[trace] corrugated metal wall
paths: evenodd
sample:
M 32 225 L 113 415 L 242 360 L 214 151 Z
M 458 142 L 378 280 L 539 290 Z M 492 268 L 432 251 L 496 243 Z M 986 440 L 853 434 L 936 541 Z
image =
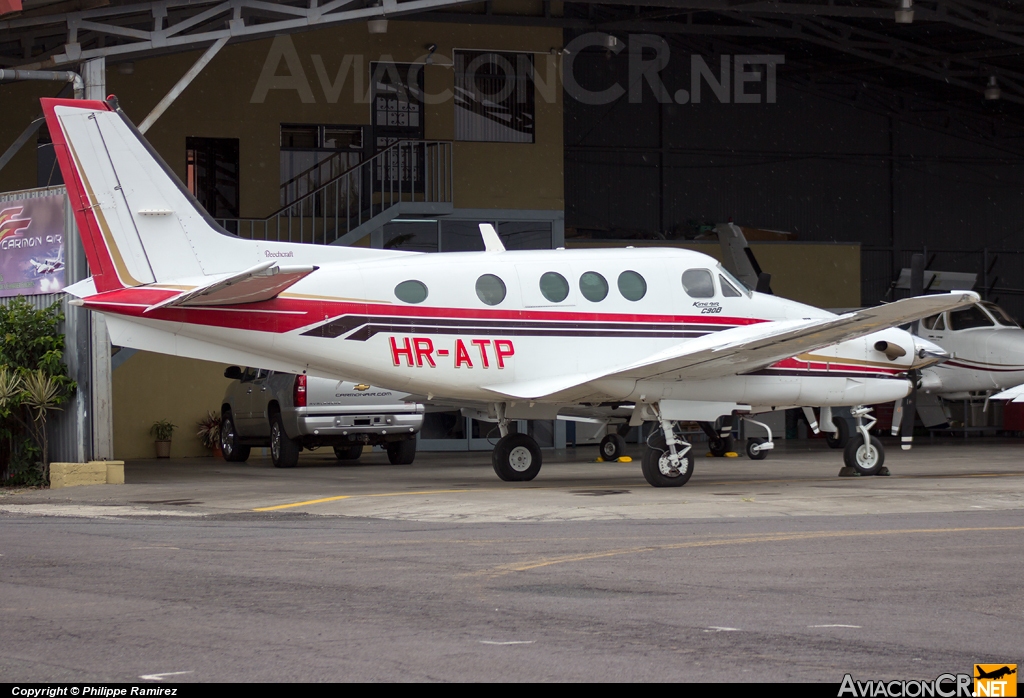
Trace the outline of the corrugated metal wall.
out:
M 65 359 L 70 375 L 78 384 L 79 388 L 68 403 L 49 418 L 48 431 L 51 462 L 83 462 L 91 458 L 91 430 L 88 418 L 90 399 L 89 316 L 86 310 L 68 305 L 65 293 L 24 296 L 35 309 L 44 309 L 56 302 L 61 303 L 64 315 Z M 65 283 L 69 285 L 88 276 L 87 266 L 71 208 L 65 200 Z M 0 203 L 66 192 L 62 186 L 0 194 Z M 0 304 L 8 304 L 12 298 L 1 298 Z
M 899 266 L 909 266 L 909 254 L 927 249 L 934 269 L 978 272 L 978 287 L 1024 320 L 1024 157 L 917 127 L 779 83 L 776 104 L 720 103 L 706 86 L 700 104 L 659 104 L 645 83 L 640 104 L 629 103 L 627 94 L 611 105 L 586 105 L 565 97 L 565 161 L 566 227 L 589 235 L 626 239 L 637 234 L 673 236 L 694 230 L 696 225 L 732 220 L 743 225 L 793 232 L 803 241 L 862 242 L 862 302 L 875 303 L 885 295 Z M 629 87 L 627 50 L 618 55 L 581 54 L 574 60 L 574 75 L 586 89 L 601 90 L 615 83 Z M 661 75 L 670 95 L 691 87 L 689 56 L 674 56 Z M 717 73 L 718 56 L 707 56 L 707 61 Z

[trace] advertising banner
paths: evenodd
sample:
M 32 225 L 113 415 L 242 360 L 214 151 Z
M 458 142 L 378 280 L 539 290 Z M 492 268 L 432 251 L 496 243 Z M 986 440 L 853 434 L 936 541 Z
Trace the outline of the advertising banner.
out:
M 64 193 L 40 197 L 20 199 L 0 202 L 0 297 L 57 293 L 65 287 L 64 248 Z

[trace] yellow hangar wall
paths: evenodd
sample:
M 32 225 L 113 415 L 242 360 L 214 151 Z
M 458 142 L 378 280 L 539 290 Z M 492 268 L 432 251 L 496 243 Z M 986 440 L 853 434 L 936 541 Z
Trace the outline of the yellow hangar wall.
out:
M 223 376 L 226 365 L 141 351 L 135 353 L 113 371 L 113 405 L 114 457 L 120 460 L 155 457 L 154 437 L 149 433 L 153 423 L 165 419 L 176 425 L 172 440 L 171 457 L 210 456 L 197 437 L 197 421 L 211 410 L 219 414 L 223 396 L 230 381 Z
M 238 138 L 241 170 L 240 216 L 261 218 L 279 209 L 280 125 L 286 123 L 370 125 L 369 74 L 371 61 L 423 64 L 425 138 L 450 141 L 454 138 L 453 50 L 462 49 L 533 53 L 536 77 L 534 144 L 456 142 L 453 147 L 454 206 L 461 208 L 563 209 L 563 154 L 562 89 L 558 76 L 561 57 L 550 52 L 562 46 L 562 30 L 536 27 L 484 26 L 390 20 L 386 35 L 370 35 L 364 22 L 226 46 L 145 135 L 183 181 L 185 177 L 185 137 Z M 114 62 L 107 65 L 107 92 L 118 96 L 121 107 L 138 124 L 202 54 L 192 52 L 134 61 L 132 74 L 123 74 Z M 0 87 L 0 102 L 6 111 L 0 126 L 0 143 L 10 143 L 40 111 L 38 98 L 57 94 L 60 83 L 25 82 Z M 36 186 L 33 140 L 0 175 L 0 191 Z M 430 64 L 425 64 L 429 44 L 438 45 Z

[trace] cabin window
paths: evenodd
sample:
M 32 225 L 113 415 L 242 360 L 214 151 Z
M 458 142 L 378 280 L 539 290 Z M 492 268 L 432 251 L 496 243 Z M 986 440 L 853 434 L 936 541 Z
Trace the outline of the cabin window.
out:
M 647 285 L 643 277 L 635 271 L 628 270 L 621 273 L 618 278 L 618 287 L 622 296 L 628 300 L 633 301 L 638 301 L 646 295 Z
M 715 292 L 713 279 L 709 271 L 705 269 L 690 269 L 683 273 L 682 278 L 682 284 L 685 291 L 691 298 L 711 298 L 715 296 Z
M 581 275 L 579 282 L 580 292 L 586 299 L 592 302 L 598 302 L 604 300 L 607 296 L 609 289 L 606 279 L 600 274 L 596 272 L 589 271 Z
M 720 275 L 720 283 L 722 291 L 722 295 L 725 297 L 741 297 L 742 295 L 724 276 Z
M 395 294 L 398 299 L 411 304 L 422 303 L 427 297 L 428 293 L 428 289 L 422 282 L 415 280 L 408 280 L 398 284 L 395 288 Z
M 546 299 L 552 302 L 556 303 L 564 301 L 567 297 L 569 292 L 569 285 L 566 279 L 561 275 L 555 272 L 546 272 L 541 276 L 539 284 L 541 292 Z
M 484 303 L 488 305 L 493 306 L 500 304 L 506 297 L 506 286 L 500 278 L 491 274 L 486 274 L 479 277 L 476 283 L 476 292 L 479 299 Z
M 921 322 L 924 329 L 932 330 L 937 329 L 935 326 L 937 320 L 939 319 L 940 315 L 934 315 L 923 319 Z
M 965 309 L 949 313 L 949 329 L 954 330 L 960 330 L 978 327 L 989 327 L 995 324 L 979 306 L 972 306 Z

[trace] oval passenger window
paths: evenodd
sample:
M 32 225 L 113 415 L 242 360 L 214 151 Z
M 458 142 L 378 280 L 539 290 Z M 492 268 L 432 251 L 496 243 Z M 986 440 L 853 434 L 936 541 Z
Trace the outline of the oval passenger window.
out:
M 557 303 L 565 300 L 569 292 L 569 285 L 566 279 L 560 274 L 553 272 L 546 272 L 541 276 L 539 284 L 541 292 L 548 301 Z
M 408 280 L 398 284 L 395 288 L 395 294 L 398 299 L 408 303 L 414 304 L 423 302 L 427 297 L 428 293 L 428 289 L 422 282 L 415 280 Z
M 500 278 L 491 274 L 484 274 L 476 281 L 476 293 L 479 299 L 484 303 L 491 306 L 500 304 L 506 296 L 506 286 Z
M 594 272 L 586 272 L 580 276 L 579 284 L 580 292 L 586 299 L 592 302 L 598 302 L 604 300 L 608 294 L 609 288 L 607 281 L 601 274 Z
M 711 273 L 707 270 L 703 269 L 690 269 L 683 273 L 682 278 L 682 284 L 685 291 L 691 298 L 711 298 L 715 296 L 715 292 L 713 280 Z
M 638 301 L 645 296 L 647 289 L 647 285 L 643 277 L 639 273 L 629 270 L 621 273 L 618 278 L 618 288 L 623 297 L 631 301 Z

